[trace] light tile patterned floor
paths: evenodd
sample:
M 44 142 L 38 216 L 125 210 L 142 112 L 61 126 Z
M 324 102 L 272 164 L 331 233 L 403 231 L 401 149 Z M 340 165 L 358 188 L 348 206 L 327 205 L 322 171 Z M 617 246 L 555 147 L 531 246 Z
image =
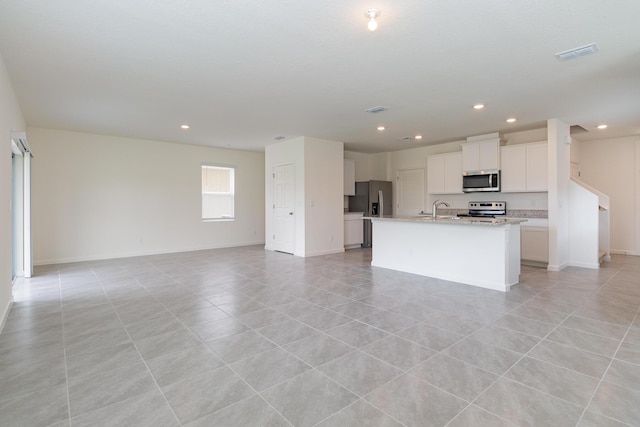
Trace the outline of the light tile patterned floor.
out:
M 640 257 L 616 256 L 598 271 L 570 268 L 558 273 L 524 266 L 520 283 L 506 294 L 369 266 L 371 251 L 359 248 L 342 254 L 304 259 L 249 247 L 39 267 L 34 278 L 19 282 L 14 290 L 15 302 L 0 336 L 0 425 L 5 426 L 361 426 L 610 426 L 640 426 Z

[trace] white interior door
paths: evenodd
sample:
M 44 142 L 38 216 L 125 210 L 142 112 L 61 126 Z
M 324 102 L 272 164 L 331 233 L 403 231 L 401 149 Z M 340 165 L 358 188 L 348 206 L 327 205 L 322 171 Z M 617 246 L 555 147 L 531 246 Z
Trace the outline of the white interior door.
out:
M 397 207 L 396 211 L 398 215 L 416 215 L 424 210 L 425 186 L 425 173 L 424 169 L 412 169 L 410 170 L 399 170 L 397 173 Z
M 273 227 L 272 246 L 274 250 L 293 254 L 295 247 L 294 236 L 295 238 L 295 195 L 294 191 L 295 175 L 294 164 L 288 164 L 274 167 L 273 172 Z

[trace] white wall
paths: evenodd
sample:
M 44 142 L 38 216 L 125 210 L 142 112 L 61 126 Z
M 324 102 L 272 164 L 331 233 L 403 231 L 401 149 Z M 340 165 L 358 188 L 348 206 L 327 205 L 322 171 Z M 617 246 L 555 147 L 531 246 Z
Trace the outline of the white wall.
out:
M 264 153 L 222 149 L 30 127 L 26 133 L 34 153 L 32 179 L 34 258 L 35 264 L 43 264 L 206 249 L 264 243 Z M 235 221 L 205 222 L 201 220 L 201 163 L 228 165 L 236 168 Z
M 331 141 L 305 137 L 305 224 L 305 256 L 313 256 L 344 251 L 344 242 L 343 189 L 343 160 L 344 146 L 342 142 Z
M 299 137 L 290 140 L 268 145 L 265 151 L 265 209 L 266 249 L 272 250 L 268 236 L 273 235 L 273 188 L 270 183 L 274 166 L 286 164 L 295 164 L 295 241 L 294 255 L 306 257 L 345 251 L 343 229 L 344 225 L 343 168 L 344 149 L 342 142 L 324 140 L 307 137 Z
M 640 170 L 640 137 L 634 136 L 623 138 L 579 142 L 579 166 L 581 174 L 580 179 L 589 185 L 610 196 L 611 248 L 612 253 L 623 253 L 635 255 L 640 255 L 640 244 L 638 234 L 640 212 L 638 208 L 640 203 L 639 184 L 640 175 L 636 172 Z
M 11 203 L 11 131 L 24 131 L 25 123 L 6 69 L 3 59 L 0 55 L 0 147 L 4 147 L 0 151 L 0 205 L 3 209 L 0 209 L 0 329 L 8 312 L 12 299 L 12 221 L 10 209 Z

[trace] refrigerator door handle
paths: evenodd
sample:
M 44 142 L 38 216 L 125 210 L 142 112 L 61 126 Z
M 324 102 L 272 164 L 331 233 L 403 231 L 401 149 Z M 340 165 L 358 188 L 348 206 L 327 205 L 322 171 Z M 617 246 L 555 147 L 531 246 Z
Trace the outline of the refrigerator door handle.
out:
M 379 217 L 383 217 L 384 208 L 384 204 L 383 191 L 381 190 L 378 191 L 379 203 Z

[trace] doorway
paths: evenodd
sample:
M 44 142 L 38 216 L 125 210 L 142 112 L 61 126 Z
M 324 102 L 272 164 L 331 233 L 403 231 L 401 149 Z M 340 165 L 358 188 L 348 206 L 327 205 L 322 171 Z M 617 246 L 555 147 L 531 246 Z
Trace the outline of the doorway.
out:
M 12 134 L 12 151 L 11 190 L 10 212 L 12 224 L 12 282 L 18 277 L 31 277 L 33 268 L 32 258 L 31 235 L 31 153 L 23 133 Z
M 424 211 L 425 185 L 425 173 L 424 169 L 412 169 L 410 170 L 399 170 L 396 177 L 397 185 L 397 202 L 396 211 L 398 215 L 410 215 L 415 216 Z
M 295 247 L 295 192 L 295 169 L 293 164 L 287 164 L 274 167 L 272 176 L 273 180 L 273 227 L 272 246 L 274 250 L 287 253 L 293 254 Z

